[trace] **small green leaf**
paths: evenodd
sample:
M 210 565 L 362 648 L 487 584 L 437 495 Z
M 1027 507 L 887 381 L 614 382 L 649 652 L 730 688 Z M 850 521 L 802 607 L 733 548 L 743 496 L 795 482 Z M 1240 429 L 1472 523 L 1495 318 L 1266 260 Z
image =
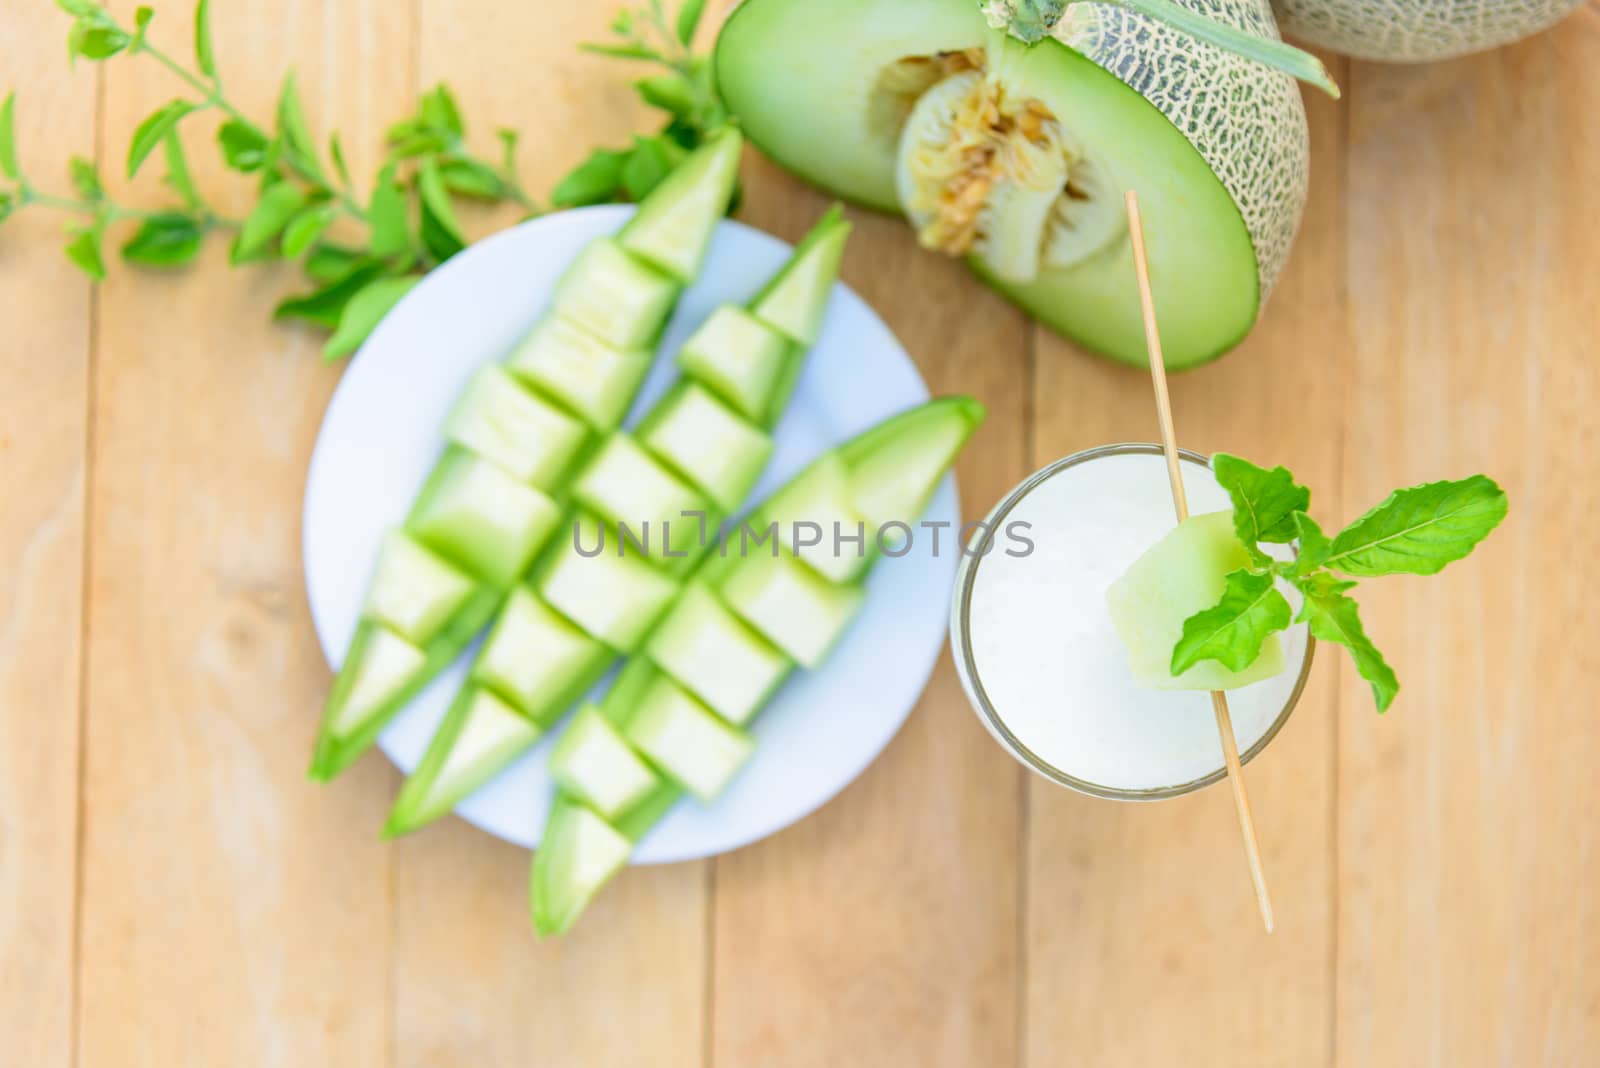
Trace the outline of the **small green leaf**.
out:
M 16 155 L 14 135 L 14 116 L 15 94 L 13 90 L 0 105 L 0 172 L 10 179 L 18 179 L 20 174 Z
M 418 171 L 417 184 L 421 199 L 421 235 L 424 244 L 440 263 L 448 259 L 465 247 L 465 239 L 438 167 L 432 160 L 427 160 Z
M 199 223 L 191 216 L 176 212 L 156 214 L 144 220 L 136 233 L 122 248 L 122 256 L 131 262 L 159 266 L 172 266 L 187 263 L 198 253 L 203 237 L 203 231 Z
M 329 152 L 341 184 L 347 189 L 353 188 L 353 182 L 343 153 L 341 141 L 336 131 L 329 137 Z
M 1332 549 L 1332 542 L 1322 531 L 1319 525 L 1302 511 L 1293 513 L 1299 545 L 1298 555 L 1289 570 L 1290 574 L 1300 576 L 1307 575 L 1324 565 Z
M 194 46 L 197 63 L 200 69 L 206 76 L 214 79 L 217 73 L 215 63 L 210 24 L 209 11 L 210 0 L 199 0 L 194 14 Z
M 331 204 L 321 204 L 307 208 L 294 218 L 284 230 L 281 248 L 283 256 L 290 259 L 297 258 L 308 250 L 316 242 L 338 214 L 338 208 Z
M 580 51 L 615 58 L 637 60 L 650 60 L 659 58 L 659 54 L 653 49 L 639 45 L 610 45 L 590 43 L 579 44 Z
M 430 91 L 423 94 L 420 107 L 420 117 L 425 125 L 434 129 L 447 131 L 457 139 L 465 134 L 465 126 L 458 106 L 453 95 L 446 84 L 440 83 Z
M 1173 650 L 1170 671 L 1176 677 L 1203 660 L 1216 659 L 1231 671 L 1242 671 L 1259 656 L 1264 642 L 1269 635 L 1288 627 L 1293 613 L 1288 602 L 1276 588 L 1274 576 L 1241 569 L 1229 573 L 1225 578 L 1224 592 L 1217 605 L 1192 615 L 1184 622 L 1182 635 Z
M 63 12 L 76 17 L 94 15 L 100 12 L 99 6 L 91 0 L 56 0 L 57 5 Z
M 176 192 L 190 208 L 197 209 L 202 205 L 202 200 L 193 180 L 182 144 L 176 130 L 170 130 L 164 140 L 164 148 L 167 173 L 163 181 Z
M 1446 564 L 1465 557 L 1507 514 L 1507 496 L 1493 480 L 1478 474 L 1462 480 L 1435 482 L 1395 491 L 1387 499 L 1350 524 L 1334 538 L 1325 566 L 1349 575 L 1368 576 L 1403 573 L 1427 575 L 1439 572 Z
M 448 161 L 440 165 L 440 174 L 447 189 L 454 193 L 482 200 L 493 201 L 501 199 L 505 194 L 505 187 L 499 175 L 490 167 L 475 160 L 460 159 Z
M 145 119 L 135 131 L 129 149 L 127 160 L 127 177 L 132 178 L 149 155 L 175 127 L 183 117 L 195 110 L 195 105 L 183 100 L 175 99 L 164 105 Z
M 620 176 L 621 183 L 630 200 L 638 202 L 643 199 L 665 178 L 682 158 L 683 152 L 675 143 L 660 137 L 636 137 L 634 145 L 623 164 Z
M 226 165 L 233 170 L 243 173 L 251 173 L 261 169 L 268 163 L 270 144 L 267 135 L 252 123 L 231 118 L 218 129 L 218 138 Z
M 675 28 L 678 39 L 685 45 L 690 45 L 703 12 L 706 0 L 684 0 L 677 16 Z
M 12 214 L 15 209 L 15 198 L 11 192 L 0 191 L 0 223 L 2 223 Z
M 1314 588 L 1320 584 L 1325 592 L 1308 592 L 1297 621 L 1308 622 L 1311 634 L 1316 639 L 1345 645 L 1350 652 L 1359 673 L 1371 686 L 1379 713 L 1385 711 L 1391 704 L 1399 689 L 1398 679 L 1381 654 L 1365 633 L 1356 602 L 1341 591 L 1353 584 L 1331 582 L 1310 584 Z
M 324 347 L 323 358 L 328 361 L 340 359 L 354 352 L 388 313 L 420 280 L 420 276 L 380 278 L 367 284 L 347 302 L 340 317 L 337 329 Z
M 356 269 L 369 261 L 363 251 L 327 242 L 317 244 L 301 265 L 307 276 L 317 283 L 327 284 L 346 278 Z
M 135 11 L 135 32 L 130 42 L 130 48 L 137 51 L 143 44 L 148 27 L 153 18 L 155 13 L 153 9 L 147 6 L 138 6 Z
M 266 249 L 272 241 L 305 206 L 308 198 L 306 193 L 293 182 L 276 183 L 266 190 L 244 223 L 232 249 L 231 262 L 237 264 L 256 257 Z
M 279 136 L 283 145 L 286 162 L 303 176 L 322 185 L 327 185 L 317 158 L 314 138 L 311 134 L 299 96 L 294 72 L 290 71 L 285 77 L 279 99 L 277 115 Z
M 118 27 L 89 19 L 84 19 L 74 24 L 69 36 L 68 48 L 70 56 L 80 56 L 92 60 L 102 60 L 122 52 L 130 43 L 130 36 Z
M 517 170 L 517 163 L 516 156 L 519 139 L 518 131 L 508 128 L 501 128 L 496 131 L 497 138 L 500 140 L 502 148 L 501 157 L 502 169 L 506 175 L 514 175 Z
M 557 183 L 551 194 L 551 203 L 557 208 L 568 208 L 608 202 L 614 199 L 621 185 L 622 167 L 629 155 L 626 151 L 596 149 Z
M 642 99 L 648 104 L 682 118 L 687 118 L 693 115 L 697 107 L 697 101 L 694 89 L 686 79 L 677 74 L 662 74 L 636 80 L 633 84 Z
M 408 201 L 404 190 L 396 180 L 396 166 L 392 162 L 382 168 L 372 195 L 368 211 L 369 235 L 369 250 L 374 257 L 386 259 L 408 251 L 411 247 L 408 213 Z
M 1216 453 L 1212 459 L 1212 469 L 1220 485 L 1228 492 L 1233 504 L 1235 531 L 1248 549 L 1260 541 L 1285 543 L 1297 536 L 1292 513 L 1309 509 L 1310 493 L 1306 487 L 1296 484 L 1291 473 L 1281 466 L 1268 470 L 1226 453 Z
M 337 328 L 344 309 L 354 296 L 383 273 L 383 264 L 358 257 L 348 262 L 339 277 L 325 280 L 320 287 L 310 292 L 286 299 L 276 306 L 273 317 L 277 320 L 294 319 L 310 323 L 331 331 Z M 308 274 L 312 260 L 307 259 Z M 328 246 L 319 246 L 319 251 Z
M 97 222 L 92 228 L 74 230 L 76 236 L 66 247 L 65 251 L 68 258 L 91 278 L 98 282 L 106 278 L 106 270 L 100 248 L 102 233 L 101 225 Z
M 103 187 L 96 164 L 92 161 L 80 156 L 72 156 L 69 160 L 69 173 L 72 184 L 79 196 L 86 200 L 96 201 L 102 199 L 104 195 Z
M 390 141 L 390 159 L 398 160 L 441 153 L 449 147 L 445 138 L 436 132 L 419 132 L 401 139 Z

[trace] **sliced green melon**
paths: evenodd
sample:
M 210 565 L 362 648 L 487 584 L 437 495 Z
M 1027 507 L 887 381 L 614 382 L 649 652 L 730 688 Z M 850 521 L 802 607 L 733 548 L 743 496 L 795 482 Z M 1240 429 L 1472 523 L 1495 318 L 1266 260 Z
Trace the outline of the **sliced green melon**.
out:
M 808 669 L 817 668 L 854 617 L 865 596 L 860 584 L 831 584 L 786 553 L 775 558 L 764 554 L 744 556 L 722 581 L 718 593 L 737 615 L 789 656 Z
M 841 446 L 840 457 L 848 472 L 850 496 L 853 508 L 875 526 L 897 521 L 912 526 L 920 519 L 936 486 L 974 429 L 982 422 L 985 412 L 982 405 L 968 397 L 938 398 L 916 408 L 902 417 L 885 422 Z
M 597 706 L 585 705 L 579 709 L 551 753 L 549 769 L 559 788 L 585 802 L 608 820 L 614 819 L 641 800 L 660 784 L 660 780 L 647 763 L 635 753 L 616 728 L 602 714 Z
M 1138 298 L 1123 217 L 1122 192 L 1139 192 L 1168 367 L 1186 367 L 1220 355 L 1246 334 L 1291 245 L 1305 199 L 1308 149 L 1304 110 L 1294 81 L 1112 4 L 1073 3 L 1051 37 L 1030 45 L 991 29 L 975 0 L 748 0 L 733 11 L 719 37 L 714 60 L 719 90 L 749 137 L 782 165 L 840 196 L 912 218 L 925 245 L 968 258 L 979 272 L 1043 323 L 1097 352 L 1136 365 L 1146 360 Z M 1265 0 L 1178 0 L 1180 4 L 1259 36 L 1278 36 Z
M 829 582 L 846 583 L 858 578 L 871 563 L 873 532 L 853 505 L 849 470 L 836 452 L 828 452 L 816 460 L 763 505 L 746 523 L 754 535 L 762 532 L 761 525 L 776 523 L 776 535 L 783 551 L 790 550 Z M 749 551 L 771 554 L 765 547 Z
M 677 281 L 629 252 L 614 240 L 600 239 L 586 246 L 558 283 L 551 305 L 552 312 L 579 326 L 619 351 L 653 347 L 681 288 Z
M 749 721 L 788 674 L 791 665 L 786 656 L 735 616 L 717 597 L 699 583 L 691 583 L 648 639 L 644 650 L 653 662 L 728 722 L 740 726 Z
M 686 380 L 663 399 L 636 431 L 639 441 L 653 454 L 699 488 L 724 513 L 736 512 L 757 481 L 774 447 L 771 438 L 729 408 L 698 383 Z
M 838 274 L 844 248 L 852 227 L 844 220 L 842 208 L 835 204 L 804 238 L 783 270 L 766 284 L 751 302 L 750 309 L 754 316 L 804 347 L 814 346 Z
M 749 756 L 753 743 L 749 736 L 719 719 L 712 711 L 664 675 L 657 675 L 624 728 L 625 737 L 653 764 L 690 793 L 705 801 L 713 800 L 720 793 Z
M 491 363 L 480 370 L 453 411 L 446 426 L 446 438 L 500 465 L 516 478 L 547 491 L 555 490 L 588 434 L 584 423 L 516 382 L 501 366 Z
M 425 645 L 472 594 L 475 586 L 473 579 L 401 531 L 391 531 L 386 535 L 375 574 L 369 587 L 364 614 L 368 618 L 386 625 L 416 645 Z
M 693 376 L 715 392 L 753 423 L 764 424 L 768 418 L 775 389 L 788 361 L 798 359 L 789 340 L 745 310 L 730 305 L 717 308 L 685 342 L 678 357 L 678 364 L 685 374 Z
M 668 524 L 685 532 L 669 547 L 675 552 L 695 548 L 691 535 L 708 512 L 708 502 L 684 479 L 657 460 L 629 434 L 614 432 L 585 464 L 574 484 L 574 498 L 584 507 L 615 524 L 623 524 L 656 561 L 664 566 L 670 558 L 664 556 L 662 538 Z
M 621 351 L 557 314 L 542 320 L 519 344 L 507 359 L 507 366 L 515 375 L 552 397 L 602 432 L 618 426 L 651 364 L 652 352 L 646 348 Z
M 558 795 L 546 826 L 531 872 L 530 903 L 535 928 L 540 935 L 562 934 L 584 909 L 593 894 L 625 865 L 632 850 L 632 842 L 589 808 L 569 798 Z
M 1425 62 L 1452 58 L 1508 44 L 1549 28 L 1582 4 L 1584 0 L 1274 0 L 1273 7 L 1283 33 L 1304 42 L 1358 58 L 1390 62 Z
M 1215 660 L 1204 661 L 1174 677 L 1170 670 L 1173 650 L 1182 635 L 1185 619 L 1216 604 L 1223 594 L 1225 575 L 1250 565 L 1250 558 L 1235 532 L 1230 511 L 1194 515 L 1178 525 L 1142 555 L 1107 589 L 1107 603 L 1115 628 L 1127 651 L 1129 664 L 1139 685 L 1154 689 L 1229 690 L 1281 673 L 1285 662 L 1277 635 L 1268 636 L 1257 659 L 1242 671 L 1231 671 Z
M 619 543 L 616 528 L 591 515 L 583 515 L 561 535 L 562 541 L 540 567 L 537 587 L 542 599 L 588 633 L 618 652 L 633 652 L 678 592 L 678 582 L 637 553 L 629 543 Z
M 348 689 L 328 727 L 337 735 L 350 735 L 404 688 L 425 663 L 425 654 L 420 648 L 383 626 L 374 626 L 364 630 L 353 645 L 349 654 L 355 666 Z
M 703 146 L 672 171 L 649 195 L 617 237 L 618 245 L 676 279 L 681 285 L 688 285 L 699 273 L 712 232 L 726 211 L 737 177 L 743 139 L 734 128 L 725 128 L 712 135 Z
M 416 502 L 407 522 L 407 529 L 424 544 L 458 566 L 503 589 L 518 578 L 559 523 L 562 511 L 542 492 L 517 481 L 500 468 L 456 446 L 445 453 Z
M 556 718 L 603 673 L 611 658 L 610 650 L 547 605 L 525 586 L 514 588 L 472 668 L 472 679 L 495 690 L 534 722 L 547 725 Z
M 419 765 L 404 784 L 386 824 L 385 835 L 391 837 L 404 834 L 442 816 L 536 742 L 544 729 L 487 689 L 468 684 L 458 694 Z

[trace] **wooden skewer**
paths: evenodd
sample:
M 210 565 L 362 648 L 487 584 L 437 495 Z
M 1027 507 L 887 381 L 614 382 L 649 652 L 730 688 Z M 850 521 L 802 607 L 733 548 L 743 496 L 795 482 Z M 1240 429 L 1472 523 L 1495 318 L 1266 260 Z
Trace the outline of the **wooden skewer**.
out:
M 1188 517 L 1186 493 L 1183 485 L 1163 356 L 1157 326 L 1143 234 L 1136 193 L 1130 189 L 1125 193 L 1125 203 L 1142 308 L 1144 328 L 1164 450 L 1175 510 L 1180 523 Z M 1250 872 L 1263 922 L 1268 933 L 1274 931 L 1273 913 L 1250 804 L 1243 776 L 1226 696 L 1223 691 L 1212 691 L 1210 695 Z

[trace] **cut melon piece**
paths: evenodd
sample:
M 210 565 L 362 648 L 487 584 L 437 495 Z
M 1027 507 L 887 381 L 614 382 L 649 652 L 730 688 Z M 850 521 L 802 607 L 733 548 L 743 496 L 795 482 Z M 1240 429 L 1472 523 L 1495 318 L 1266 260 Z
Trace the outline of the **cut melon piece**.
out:
M 543 729 L 488 690 L 469 684 L 458 694 L 419 765 L 403 786 L 385 826 L 385 835 L 392 837 L 412 831 L 442 816 L 492 778 L 538 740 Z
M 1277 635 L 1268 636 L 1257 659 L 1238 673 L 1213 660 L 1203 661 L 1175 677 L 1171 673 L 1172 654 L 1188 617 L 1216 605 L 1223 593 L 1226 574 L 1250 566 L 1250 558 L 1236 535 L 1230 511 L 1190 516 L 1139 557 L 1107 591 L 1107 604 L 1117 632 L 1127 650 L 1129 664 L 1139 684 L 1153 689 L 1229 690 L 1268 678 L 1284 670 L 1284 656 Z
M 1582 5 L 1582 0 L 1310 0 L 1273 0 L 1273 9 L 1283 33 L 1300 41 L 1358 58 L 1388 62 L 1428 62 L 1453 58 L 1505 45 L 1543 31 Z
M 828 581 L 843 584 L 857 579 L 871 563 L 874 531 L 852 504 L 850 474 L 837 452 L 827 453 L 820 457 L 758 510 L 754 518 L 746 521 L 755 536 L 765 524 L 775 522 L 783 552 L 791 548 L 800 559 Z M 821 539 L 815 544 L 803 544 L 819 534 Z M 767 552 L 764 547 L 750 552 Z
M 749 736 L 723 722 L 706 707 L 664 675 L 657 675 L 624 729 L 625 736 L 653 764 L 690 793 L 707 802 L 719 795 L 748 757 L 753 744 Z
M 1247 333 L 1292 244 L 1308 189 L 1308 135 L 1299 90 L 1291 78 L 1203 43 L 1138 13 L 1110 4 L 1073 4 L 1051 37 L 1030 46 L 989 28 L 982 5 L 971 0 L 748 0 L 734 8 L 717 41 L 714 62 L 718 90 L 750 139 L 783 166 L 838 195 L 915 219 L 922 242 L 950 255 L 967 256 L 979 272 L 1044 324 L 1100 354 L 1142 367 L 1147 356 L 1122 207 L 1124 190 L 1138 191 L 1167 366 L 1177 370 L 1216 357 Z M 1278 36 L 1266 0 L 1221 0 L 1204 14 L 1261 37 Z M 962 93 L 939 88 L 966 75 Z
M 386 625 L 416 645 L 425 645 L 472 594 L 476 584 L 472 579 L 401 531 L 391 531 L 386 535 L 374 576 L 370 585 L 363 614 L 367 618 Z
M 574 499 L 600 517 L 622 525 L 652 559 L 661 566 L 669 566 L 665 551 L 695 553 L 701 525 L 707 522 L 708 502 L 692 487 L 649 454 L 627 433 L 615 432 L 585 464 L 574 484 Z M 664 540 L 671 531 L 678 531 L 669 547 Z
M 918 522 L 941 478 L 986 413 L 979 403 L 967 397 L 938 398 L 870 430 L 840 448 L 841 458 L 849 472 L 850 500 L 855 510 L 869 521 L 869 531 L 895 520 L 913 527 Z
M 407 687 L 423 667 L 427 657 L 422 650 L 384 626 L 375 625 L 363 628 L 349 653 L 355 667 L 345 691 L 328 726 L 331 733 L 340 736 L 349 736 L 360 730 L 378 712 Z
M 630 547 L 620 554 L 615 530 L 593 516 L 581 516 L 541 570 L 537 588 L 548 604 L 617 652 L 633 652 L 674 598 L 679 585 L 672 577 L 653 566 Z M 596 555 L 584 556 L 598 546 L 602 546 Z
M 484 581 L 502 587 L 509 586 L 524 572 L 534 555 L 559 524 L 562 511 L 542 492 L 514 479 L 498 467 L 454 446 L 441 460 L 418 499 L 406 524 L 410 533 L 440 555 Z
M 584 909 L 593 894 L 625 865 L 632 851 L 632 842 L 590 809 L 573 799 L 557 796 L 532 867 L 530 901 L 534 927 L 540 935 L 562 934 Z
M 552 311 L 619 351 L 653 348 L 681 288 L 678 282 L 623 249 L 615 240 L 601 238 L 586 246 L 559 282 L 553 298 Z
M 776 329 L 803 347 L 809 348 L 816 342 L 829 299 L 838 276 L 840 263 L 851 228 L 838 205 L 834 205 L 803 239 L 782 271 L 770 281 L 751 302 L 751 311 L 759 320 Z
M 637 430 L 638 439 L 648 450 L 698 487 L 724 514 L 736 511 L 753 488 L 773 451 L 772 439 L 719 401 L 706 389 L 693 382 L 684 382 L 659 404 Z
M 508 358 L 507 367 L 521 379 L 551 396 L 598 430 L 607 431 L 620 424 L 651 363 L 652 353 L 647 349 L 620 351 L 558 315 L 548 316 L 526 336 Z
M 546 605 L 528 588 L 520 586 L 513 590 L 472 669 L 472 678 L 496 691 L 534 722 L 547 726 L 598 679 L 610 662 L 611 654 L 603 645 Z
M 652 661 L 729 723 L 742 726 L 752 718 L 781 683 L 791 667 L 788 658 L 742 622 L 703 585 L 691 584 L 651 635 L 644 649 Z
M 555 490 L 588 433 L 584 423 L 520 385 L 499 365 L 489 364 L 478 372 L 449 418 L 446 429 L 448 439 L 496 463 L 519 480 L 548 491 Z
M 619 245 L 687 286 L 699 274 L 712 234 L 728 207 L 737 178 L 743 138 L 734 128 L 723 128 L 679 164 L 641 203 L 636 213 L 616 237 Z
M 764 555 L 744 556 L 721 582 L 719 590 L 723 600 L 749 625 L 807 669 L 818 667 L 857 613 L 865 596 L 860 584 L 837 585 L 828 582 L 787 554 L 774 558 Z
M 608 820 L 615 819 L 657 787 L 661 782 L 646 762 L 637 755 L 614 726 L 603 716 L 597 706 L 587 705 L 580 708 L 551 753 L 550 771 L 558 786 L 588 804 Z
M 776 388 L 788 362 L 799 358 L 791 341 L 744 310 L 734 306 L 722 306 L 715 310 L 684 343 L 677 358 L 680 369 L 713 390 L 748 419 L 759 425 L 769 425 Z

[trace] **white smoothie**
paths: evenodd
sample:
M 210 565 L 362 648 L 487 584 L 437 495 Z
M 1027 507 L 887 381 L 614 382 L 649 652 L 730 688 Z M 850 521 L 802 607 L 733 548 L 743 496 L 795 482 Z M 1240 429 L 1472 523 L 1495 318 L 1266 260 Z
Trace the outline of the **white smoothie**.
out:
M 995 548 L 974 563 L 965 627 L 974 681 L 1005 728 L 1042 762 L 1083 783 L 1104 789 L 1135 791 L 1178 787 L 1220 770 L 1223 760 L 1210 701 L 1205 692 L 1149 690 L 1136 685 L 1106 606 L 1106 590 L 1135 559 L 1173 527 L 1175 519 L 1164 460 L 1159 453 L 1105 455 L 1064 467 L 1028 491 L 996 523 Z M 1283 635 L 1286 671 L 1228 694 L 1239 751 L 1244 753 L 1266 734 L 1292 696 L 1306 654 L 1306 627 L 1297 624 Z M 1229 498 L 1204 465 L 1186 460 L 1182 465 L 1191 514 L 1229 509 Z M 1003 531 L 1017 522 L 1029 523 L 1034 550 L 1024 557 L 1004 552 L 1017 546 Z M 956 624 L 962 630 L 959 602 Z

